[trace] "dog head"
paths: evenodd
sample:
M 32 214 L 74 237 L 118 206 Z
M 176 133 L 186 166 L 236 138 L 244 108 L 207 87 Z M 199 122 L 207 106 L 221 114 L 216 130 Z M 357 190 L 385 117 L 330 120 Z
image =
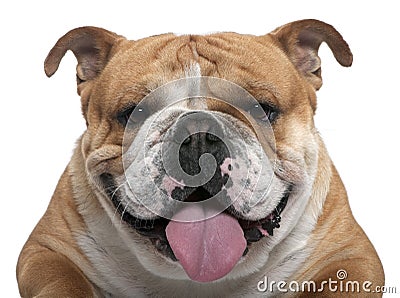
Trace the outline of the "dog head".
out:
M 234 278 L 254 272 L 268 261 L 269 253 L 287 237 L 299 221 L 310 199 L 317 175 L 320 143 L 313 121 L 316 105 L 316 92 L 322 85 L 321 68 L 318 50 L 321 43 L 326 41 L 340 65 L 351 66 L 352 55 L 348 46 L 339 33 L 331 26 L 316 20 L 304 20 L 285 25 L 264 36 L 254 36 L 231 33 L 220 33 L 203 36 L 193 35 L 176 36 L 172 34 L 155 36 L 136 41 L 128 41 L 123 37 L 100 28 L 88 27 L 74 29 L 61 38 L 50 52 L 45 62 L 45 71 L 48 76 L 53 75 L 67 50 L 71 50 L 78 60 L 77 81 L 87 128 L 80 142 L 88 179 L 102 205 L 124 240 L 146 269 L 157 275 L 178 279 L 190 278 L 197 281 L 213 281 L 222 278 Z

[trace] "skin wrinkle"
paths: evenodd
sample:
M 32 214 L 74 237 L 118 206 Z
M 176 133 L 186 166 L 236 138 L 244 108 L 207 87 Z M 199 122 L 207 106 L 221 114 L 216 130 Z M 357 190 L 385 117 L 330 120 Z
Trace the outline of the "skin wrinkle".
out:
M 195 59 L 196 59 L 196 63 L 198 60 L 199 56 L 197 52 L 196 46 L 196 42 L 192 39 L 192 35 L 190 35 L 190 40 L 189 44 L 192 51 Z
M 150 37 L 138 41 L 116 40 L 111 52 L 107 52 L 114 36 L 98 28 L 80 28 L 61 38 L 50 55 L 45 68 L 50 71 L 56 68 L 64 50 L 83 47 L 79 43 L 89 39 L 99 52 L 97 56 L 87 58 L 109 57 L 109 61 L 102 61 L 97 66 L 105 66 L 100 75 L 79 85 L 79 91 L 82 95 L 82 106 L 89 125 L 80 140 L 69 165 L 69 176 L 63 175 L 46 213 L 28 241 L 20 258 L 18 280 L 22 294 L 38 285 L 38 293 L 67 296 L 76 285 L 89 297 L 94 285 L 102 289 L 98 295 L 139 297 L 150 293 L 154 296 L 167 296 L 242 297 L 269 294 L 257 292 L 256 283 L 265 276 L 270 280 L 318 280 L 333 272 L 338 263 L 344 262 L 349 272 L 378 284 L 383 284 L 383 272 L 376 252 L 353 218 L 349 208 L 345 190 L 336 172 L 325 170 L 332 164 L 327 154 L 321 162 L 317 160 L 325 148 L 315 131 L 313 120 L 314 107 L 310 100 L 315 94 L 316 78 L 304 68 L 296 69 L 296 42 L 303 27 L 317 27 L 320 32 L 332 28 L 320 22 L 308 20 L 289 24 L 271 34 L 258 37 L 233 33 L 221 33 L 204 36 L 175 36 L 171 34 Z M 118 113 L 128 106 L 140 101 L 145 95 L 168 82 L 190 75 L 199 75 L 200 68 L 202 75 L 216 76 L 243 87 L 258 100 L 272 102 L 281 113 L 274 123 L 275 147 L 268 141 L 258 140 L 256 132 L 263 130 L 262 125 L 257 125 L 246 119 L 229 104 L 207 98 L 207 112 L 223 117 L 227 124 L 225 130 L 228 136 L 238 147 L 235 151 L 233 171 L 238 163 L 243 174 L 249 169 L 248 181 L 241 177 L 231 181 L 229 197 L 245 193 L 229 207 L 232 214 L 262 224 L 269 212 L 278 206 L 284 190 L 290 185 L 293 189 L 282 214 L 281 226 L 273 235 L 251 244 L 247 253 L 226 277 L 213 283 L 201 284 L 190 281 L 181 266 L 163 253 L 134 226 L 135 215 L 145 218 L 154 218 L 154 214 L 144 207 L 138 198 L 128 196 L 128 192 L 134 192 L 158 211 L 165 206 L 152 177 L 157 179 L 156 185 L 162 184 L 164 173 L 157 164 L 153 164 L 153 156 L 158 156 L 163 131 L 186 110 L 182 106 L 168 107 L 152 129 L 150 137 L 145 137 L 151 118 L 131 134 L 134 139 L 134 149 L 143 153 L 145 143 L 150 152 L 148 173 L 139 161 L 131 169 L 133 187 L 127 185 L 121 158 L 124 127 L 115 120 Z M 277 167 L 270 173 L 266 171 L 258 186 L 256 179 L 261 167 L 268 162 L 263 157 L 269 150 L 277 155 Z M 98 176 L 108 173 L 115 185 L 105 194 L 106 181 Z M 267 178 L 275 174 L 270 191 L 263 201 L 267 185 Z M 47 254 L 38 248 L 41 244 L 52 247 L 56 253 Z M 338 218 L 346 218 L 347 230 L 338 224 Z M 345 42 L 338 37 L 335 42 L 347 49 Z M 64 254 L 71 262 L 58 258 L 58 254 Z M 243 138 L 243 143 L 234 135 L 237 130 Z M 50 268 L 57 268 L 65 270 L 45 270 L 44 263 Z M 340 55 L 351 55 L 350 51 L 340 51 Z M 114 215 L 121 210 L 125 218 Z M 113 200 L 118 191 L 120 202 Z M 130 213 L 132 222 L 124 221 Z M 70 265 L 77 264 L 81 273 Z M 229 95 L 228 91 L 222 90 L 221 94 Z M 44 277 L 37 282 L 38 275 Z
M 186 65 L 187 61 L 190 61 L 190 58 L 188 58 L 187 54 L 185 58 L 185 55 L 184 50 L 187 48 L 189 48 L 189 51 L 187 52 L 191 52 L 190 44 L 186 43 L 182 45 L 176 50 L 176 58 L 179 63 L 180 64 L 182 69 L 184 69 L 189 66 Z M 193 59 L 194 61 L 194 56 Z
M 227 53 L 231 54 L 233 52 L 236 54 L 248 51 L 248 48 L 244 47 L 240 42 L 234 42 L 240 40 L 235 34 L 231 33 L 229 35 L 229 40 L 220 35 L 210 36 L 208 40 L 211 41 L 221 40 L 224 42 L 218 42 L 214 44 L 210 43 L 212 45 L 219 49 L 221 49 Z M 245 71 L 250 75 L 254 75 L 253 71 L 257 70 L 257 68 L 251 67 L 249 67 L 249 65 L 241 63 L 241 61 L 237 61 L 240 62 L 236 65 L 243 71 Z M 259 54 L 259 50 L 257 48 L 253 48 L 252 51 L 254 53 Z
M 241 52 L 245 52 L 243 47 L 240 46 L 234 47 L 234 42 L 230 42 L 231 45 L 227 48 L 222 48 L 217 44 L 212 43 L 211 41 L 215 40 L 213 36 L 207 36 L 203 37 L 205 42 L 214 50 L 210 51 L 209 47 L 207 47 L 207 50 L 217 56 L 217 60 L 224 61 L 227 57 L 228 59 L 233 61 L 238 62 L 236 66 L 240 66 L 247 65 L 248 61 L 241 61 L 236 59 L 236 54 Z M 224 55 L 225 59 L 218 59 L 220 55 Z M 248 70 L 247 66 L 245 69 Z
M 180 64 L 182 69 L 186 69 L 191 66 L 189 64 L 188 66 L 188 61 L 193 61 L 190 63 L 198 63 L 199 57 L 199 55 L 196 48 L 196 43 L 193 39 L 193 35 L 182 36 L 181 38 L 185 37 L 184 43 L 176 50 L 176 54 L 177 60 Z
M 154 56 L 155 60 L 162 59 L 165 55 L 165 51 L 166 53 L 172 43 L 176 41 L 176 39 L 172 36 L 170 40 L 169 40 L 157 49 L 155 50 L 155 54 Z
M 103 123 L 103 127 L 106 126 L 107 126 L 108 129 L 106 129 L 105 133 L 101 135 L 101 139 L 102 138 L 100 143 L 103 144 L 111 144 L 114 142 L 111 142 L 107 139 L 112 138 L 114 137 L 111 135 L 113 132 L 110 125 L 109 121 L 105 120 L 107 121 L 107 125 L 104 125 Z
M 222 77 L 218 67 L 218 63 L 214 60 L 209 57 L 204 53 L 199 52 L 199 48 L 198 47 L 200 42 L 204 40 L 207 44 L 209 43 L 207 39 L 201 36 L 195 35 L 197 36 L 193 36 L 193 40 L 195 41 L 197 46 L 196 48 L 196 52 L 198 56 L 198 57 L 202 58 L 208 62 L 214 67 L 218 77 Z M 201 68 L 205 71 L 204 75 L 211 75 L 211 71 L 209 70 L 207 71 L 208 68 Z
M 256 80 L 252 81 L 248 80 L 246 84 L 250 90 L 249 91 L 246 87 L 245 89 L 255 97 L 256 99 L 265 100 L 267 101 L 272 99 L 274 101 L 275 105 L 277 103 L 275 101 L 279 102 L 281 100 L 282 96 L 278 89 L 274 84 L 268 82 Z M 263 92 L 267 92 L 268 95 L 264 98 L 259 98 L 258 94 L 263 93 Z M 272 98 L 269 96 L 269 93 L 272 94 Z

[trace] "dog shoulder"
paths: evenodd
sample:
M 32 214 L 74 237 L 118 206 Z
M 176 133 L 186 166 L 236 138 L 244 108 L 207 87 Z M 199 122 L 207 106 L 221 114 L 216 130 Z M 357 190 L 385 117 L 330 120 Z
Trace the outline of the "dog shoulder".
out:
M 77 245 L 73 235 L 78 231 L 84 231 L 84 224 L 76 210 L 75 204 L 73 200 L 71 184 L 67 169 L 66 169 L 59 182 L 47 210 L 33 231 L 25 244 L 23 249 L 20 254 L 17 266 L 17 277 L 20 293 L 24 297 L 30 297 L 38 295 L 62 295 L 64 288 L 65 294 L 77 297 L 88 297 L 92 296 L 94 292 L 94 288 L 84 275 L 79 267 L 88 266 L 88 262 Z
M 380 260 L 375 249 L 365 233 L 356 221 L 350 209 L 345 189 L 335 168 L 333 166 L 332 178 L 329 192 L 325 202 L 323 211 L 320 217 L 317 225 L 310 238 L 309 245 L 313 246 L 314 253 L 311 254 L 311 258 L 310 267 L 302 272 L 308 272 L 302 276 L 301 280 L 311 280 L 320 285 L 330 280 L 342 281 L 342 283 L 356 283 L 361 285 L 365 282 L 370 282 L 371 289 L 376 286 L 382 286 L 384 283 L 384 271 Z M 331 207 L 336 204 L 336 208 Z

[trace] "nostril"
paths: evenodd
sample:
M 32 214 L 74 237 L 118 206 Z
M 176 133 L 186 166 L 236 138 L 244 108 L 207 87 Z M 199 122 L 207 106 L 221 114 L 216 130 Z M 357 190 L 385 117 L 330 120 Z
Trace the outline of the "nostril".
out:
M 191 136 L 188 136 L 187 139 L 186 137 L 182 143 L 183 144 L 187 145 L 188 144 L 191 142 Z
M 211 133 L 206 133 L 206 140 L 210 142 L 217 142 L 221 141 L 219 137 Z

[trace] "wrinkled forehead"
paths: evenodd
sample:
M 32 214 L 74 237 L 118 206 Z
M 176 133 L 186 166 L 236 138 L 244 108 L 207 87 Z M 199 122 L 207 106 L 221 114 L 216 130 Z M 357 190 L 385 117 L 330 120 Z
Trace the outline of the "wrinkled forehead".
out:
M 238 85 L 245 89 L 254 96 L 258 98 L 268 97 L 269 102 L 281 98 L 288 98 L 289 86 L 298 79 L 291 63 L 278 47 L 273 44 L 260 44 L 254 36 L 242 35 L 234 33 L 222 33 L 202 36 L 196 35 L 177 36 L 170 34 L 152 37 L 136 41 L 128 41 L 122 45 L 102 73 L 97 88 L 106 103 L 112 99 L 121 102 L 121 105 L 133 101 L 137 102 L 149 93 L 170 82 L 184 78 L 215 77 L 223 79 Z M 193 79 L 191 84 L 178 84 L 175 92 L 193 94 L 202 84 Z

